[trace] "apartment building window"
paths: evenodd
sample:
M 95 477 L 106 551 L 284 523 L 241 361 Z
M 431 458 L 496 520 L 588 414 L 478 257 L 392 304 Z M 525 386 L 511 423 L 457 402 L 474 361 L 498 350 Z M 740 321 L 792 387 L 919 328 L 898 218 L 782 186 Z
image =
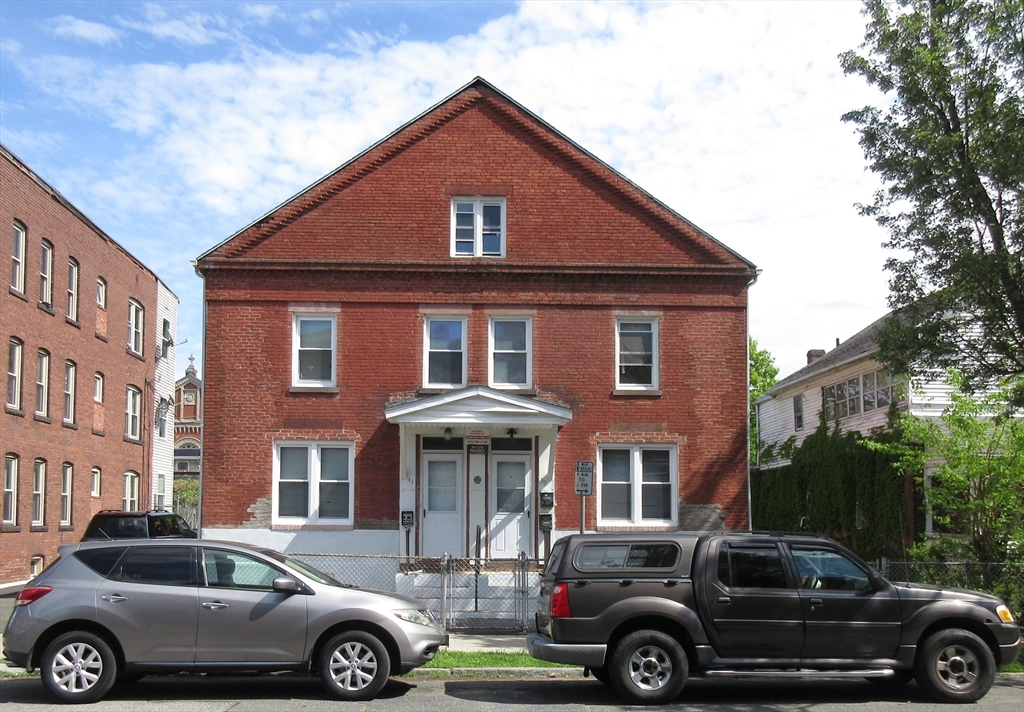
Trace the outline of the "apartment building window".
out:
M 31 521 L 33 526 L 42 526 L 45 522 L 45 493 L 46 471 L 46 461 L 41 459 L 34 460 L 33 477 L 32 500 L 32 517 Z
M 122 507 L 123 511 L 138 511 L 139 505 L 139 474 L 132 471 L 124 472 L 124 481 Z
M 495 317 L 490 320 L 489 345 L 490 354 L 489 367 L 489 381 L 491 386 L 497 388 L 530 388 L 532 384 L 532 319 L 521 317 Z
M 20 294 L 24 294 L 25 288 L 25 268 L 26 238 L 27 230 L 24 225 L 16 221 L 13 225 L 13 238 L 11 272 L 11 288 Z
M 94 375 L 94 402 L 99 403 L 104 403 L 105 387 L 105 379 L 104 374 L 100 372 L 96 372 Z
M 70 258 L 68 268 L 67 305 L 67 317 L 73 321 L 78 321 L 78 300 L 79 278 L 79 264 L 74 258 Z
M 902 384 L 894 380 L 889 372 L 883 369 L 879 369 L 862 375 L 863 397 L 863 411 L 868 412 L 877 409 L 887 409 L 891 403 L 901 403 L 905 398 L 905 389 Z
M 598 462 L 599 500 L 598 520 L 604 524 L 674 524 L 676 520 L 677 462 L 675 446 L 652 446 L 615 444 L 600 446 Z
M 35 414 L 44 418 L 49 416 L 48 388 L 49 384 L 50 354 L 44 350 L 39 350 L 37 354 L 36 402 Z
M 102 470 L 98 467 L 93 467 L 91 470 L 91 497 L 100 497 L 102 489 Z
M 62 467 L 61 490 L 61 510 L 60 525 L 69 527 L 72 523 L 72 503 L 73 481 L 73 464 L 65 462 Z
M 97 306 L 101 309 L 106 309 L 107 295 L 107 283 L 101 276 L 97 280 L 96 300 Z
M 802 431 L 804 426 L 803 407 L 803 395 L 800 394 L 793 397 L 793 409 L 794 431 Z
M 466 337 L 467 319 L 458 317 L 426 317 L 425 322 L 424 379 L 424 387 L 460 388 L 465 384 L 467 364 L 466 353 Z
M 277 442 L 275 446 L 273 469 L 273 519 L 275 523 L 290 524 L 326 523 L 331 524 L 351 524 L 353 520 L 354 493 L 352 474 L 354 470 L 354 448 L 352 443 L 328 442 Z
M 30 558 L 30 577 L 33 578 L 41 574 L 44 568 L 44 557 L 40 556 L 34 556 Z
M 166 484 L 166 476 L 163 474 L 157 474 L 157 482 L 156 491 L 154 495 L 154 508 L 158 510 L 164 510 L 166 507 L 166 494 L 165 490 Z
M 861 413 L 860 402 L 860 377 L 856 376 L 823 388 L 822 397 L 825 420 L 829 422 L 845 417 Z
M 504 257 L 506 249 L 505 228 L 505 199 L 498 197 L 457 197 L 452 199 L 451 208 L 451 257 Z
M 3 487 L 3 524 L 17 525 L 17 519 L 19 459 L 17 455 L 8 452 L 5 456 L 5 463 Z
M 68 424 L 74 424 L 76 421 L 76 380 L 77 368 L 75 363 L 71 361 L 67 361 L 65 366 L 64 389 L 64 422 Z
M 126 390 L 125 429 L 125 437 L 134 440 L 140 440 L 141 391 L 137 388 L 129 385 Z
M 653 318 L 620 317 L 617 321 L 616 336 L 616 389 L 637 390 L 655 390 L 659 388 L 658 357 L 658 333 L 659 319 Z
M 39 302 L 48 307 L 52 306 L 53 290 L 53 259 L 54 249 L 52 244 L 46 240 L 43 239 L 41 249 L 40 276 L 40 291 Z
M 141 304 L 133 299 L 130 299 L 128 310 L 128 349 L 133 353 L 140 356 L 143 355 L 144 323 L 144 309 Z
M 336 362 L 337 326 L 336 314 L 293 314 L 292 354 L 292 386 L 311 387 L 334 387 L 336 383 L 335 366 Z
M 18 338 L 10 338 L 9 349 L 6 405 L 11 409 L 21 411 L 21 396 L 22 364 L 23 344 Z

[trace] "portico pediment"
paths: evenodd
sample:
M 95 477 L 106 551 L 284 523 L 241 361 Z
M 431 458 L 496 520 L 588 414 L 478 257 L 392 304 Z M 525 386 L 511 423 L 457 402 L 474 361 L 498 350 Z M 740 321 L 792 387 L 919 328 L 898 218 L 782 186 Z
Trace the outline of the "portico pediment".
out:
M 569 408 L 533 398 L 521 396 L 481 386 L 475 386 L 440 394 L 421 397 L 390 404 L 385 407 L 385 416 L 389 423 L 420 424 L 489 424 L 520 427 L 541 426 L 560 426 L 572 420 L 572 412 Z

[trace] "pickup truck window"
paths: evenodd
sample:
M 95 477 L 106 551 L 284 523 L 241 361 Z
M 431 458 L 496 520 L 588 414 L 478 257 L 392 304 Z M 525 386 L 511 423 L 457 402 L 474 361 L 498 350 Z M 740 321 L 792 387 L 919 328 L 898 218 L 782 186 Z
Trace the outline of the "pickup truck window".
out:
M 776 547 L 733 545 L 721 546 L 718 559 L 718 579 L 729 588 L 789 588 L 779 552 Z
M 565 542 L 557 542 L 552 548 L 543 572 L 545 576 L 557 570 L 565 550 Z
M 870 580 L 867 572 L 845 556 L 833 550 L 802 546 L 795 546 L 791 549 L 801 580 L 801 587 L 805 589 L 860 591 L 870 589 Z
M 576 568 L 580 570 L 633 569 L 675 569 L 679 556 L 679 547 L 671 543 L 649 543 L 599 545 L 587 545 L 580 548 L 576 560 Z

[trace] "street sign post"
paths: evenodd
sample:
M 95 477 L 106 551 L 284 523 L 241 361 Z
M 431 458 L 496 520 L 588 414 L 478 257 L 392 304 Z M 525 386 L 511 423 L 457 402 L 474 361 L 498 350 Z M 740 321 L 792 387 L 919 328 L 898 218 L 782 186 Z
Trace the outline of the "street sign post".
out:
M 575 473 L 575 487 L 576 493 L 580 495 L 580 534 L 584 533 L 585 529 L 585 497 L 593 495 L 594 461 L 577 461 Z

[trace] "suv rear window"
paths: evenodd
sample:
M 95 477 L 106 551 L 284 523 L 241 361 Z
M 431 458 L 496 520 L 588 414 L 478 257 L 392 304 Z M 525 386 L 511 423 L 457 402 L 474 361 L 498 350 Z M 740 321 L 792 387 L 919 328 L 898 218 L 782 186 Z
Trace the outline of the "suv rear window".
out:
M 110 547 L 106 548 L 100 548 L 80 550 L 74 553 L 74 557 L 78 559 L 95 572 L 105 578 L 109 576 L 114 567 L 127 549 L 127 547 Z
M 672 569 L 676 567 L 679 557 L 679 547 L 673 543 L 664 543 L 646 542 L 630 544 L 591 544 L 580 547 L 576 557 L 576 567 L 580 570 L 638 569 Z

